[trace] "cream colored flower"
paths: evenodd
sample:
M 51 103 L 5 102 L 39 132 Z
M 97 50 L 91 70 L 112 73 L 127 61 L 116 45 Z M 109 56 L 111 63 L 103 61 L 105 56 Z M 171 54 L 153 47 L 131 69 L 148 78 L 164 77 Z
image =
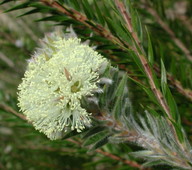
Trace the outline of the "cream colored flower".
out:
M 27 72 L 26 70 L 22 83 L 18 86 L 19 91 L 18 96 L 19 101 L 18 105 L 29 121 L 34 125 L 37 130 L 46 134 L 51 139 L 56 139 L 61 137 L 62 132 L 69 130 L 76 130 L 80 132 L 87 126 L 89 126 L 91 122 L 89 114 L 85 109 L 81 107 L 81 100 L 83 96 L 92 95 L 93 91 L 98 89 L 96 84 L 99 80 L 99 70 L 101 66 L 106 60 L 89 46 L 81 44 L 79 39 L 73 38 L 66 39 L 61 35 L 55 33 L 46 37 L 42 46 L 43 47 L 37 50 L 37 51 L 29 62 Z

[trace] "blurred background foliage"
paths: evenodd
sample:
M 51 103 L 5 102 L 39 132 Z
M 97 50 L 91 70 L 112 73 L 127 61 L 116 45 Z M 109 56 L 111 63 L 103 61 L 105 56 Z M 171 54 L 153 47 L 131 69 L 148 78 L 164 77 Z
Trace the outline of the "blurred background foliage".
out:
M 60 17 L 53 11 L 47 13 L 46 9 L 32 15 L 28 15 L 17 18 L 17 17 L 33 9 L 32 7 L 6 13 L 4 11 L 20 3 L 17 2 L 11 2 L 0 6 L 0 105 L 0 169 L 21 170 L 30 169 L 28 170 L 49 169 L 65 169 L 73 170 L 84 169 L 88 170 L 97 169 L 101 170 L 109 169 L 113 170 L 136 169 L 126 164 L 123 160 L 134 160 L 141 164 L 144 160 L 135 158 L 127 154 L 128 152 L 138 150 L 139 147 L 132 144 L 108 144 L 102 147 L 102 151 L 117 155 L 122 160 L 112 159 L 99 151 L 97 152 L 92 151 L 88 152 L 88 148 L 82 147 L 82 143 L 77 136 L 70 140 L 64 140 L 51 142 L 43 135 L 36 131 L 30 124 L 10 113 L 10 107 L 19 113 L 17 105 L 17 87 L 20 82 L 26 68 L 27 62 L 34 50 L 38 45 L 39 39 L 43 37 L 45 33 L 53 31 L 57 27 L 64 29 L 74 23 L 74 29 L 80 38 L 86 41 L 86 35 L 90 35 L 91 31 L 73 20 L 64 18 L 64 16 Z M 176 36 L 191 52 L 192 32 L 191 24 L 192 22 L 192 1 L 188 0 L 169 0 L 165 1 L 153 0 L 148 1 L 151 6 L 146 5 L 144 0 L 133 1 L 133 5 L 137 10 L 144 30 L 146 25 L 151 38 L 154 56 L 151 62 L 161 66 L 161 58 L 165 66 L 167 72 L 179 81 L 185 89 L 192 89 L 192 62 L 186 59 L 186 56 L 180 48 L 174 42 Z M 123 59 L 119 60 L 112 60 L 113 64 L 122 64 L 126 63 L 126 69 L 131 70 L 130 76 L 136 77 L 145 82 L 144 77 L 132 59 L 121 57 L 127 55 L 108 41 L 101 37 L 94 35 L 90 39 L 90 44 L 97 46 L 97 50 L 103 55 L 108 58 L 115 57 Z M 173 84 L 169 86 L 178 106 L 181 117 L 182 123 L 191 143 L 192 141 L 192 106 L 191 101 L 178 92 Z M 129 85 L 131 100 L 136 113 L 141 113 L 147 104 L 151 109 L 156 107 L 144 92 L 141 87 L 135 85 L 137 84 L 130 80 Z M 169 29 L 173 31 L 174 35 L 167 32 L 158 22 L 161 18 L 169 27 Z M 147 34 L 142 34 L 141 37 L 144 48 L 148 48 Z M 82 10 L 85 1 L 81 0 L 73 6 L 76 9 Z M 98 2 L 98 9 L 107 13 L 105 6 Z M 172 169 L 166 165 L 153 168 L 155 169 Z M 89 10 L 85 11 L 88 17 L 91 14 Z M 90 5 L 94 6 L 94 1 L 89 1 Z M 110 22 L 103 24 L 110 27 Z M 35 22 L 41 18 L 42 22 Z M 100 39 L 104 44 L 98 43 Z M 95 18 L 96 23 L 100 21 Z M 65 3 L 71 3 L 66 0 Z M 159 76 L 158 81 L 161 81 Z M 56 18 L 50 16 L 57 16 Z

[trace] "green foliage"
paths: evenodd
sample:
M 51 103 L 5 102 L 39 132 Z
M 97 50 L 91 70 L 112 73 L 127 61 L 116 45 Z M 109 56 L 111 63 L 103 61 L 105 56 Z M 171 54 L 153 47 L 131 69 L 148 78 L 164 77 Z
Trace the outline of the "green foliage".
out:
M 145 0 L 137 1 L 79 0 L 62 0 L 54 1 L 44 0 L 26 1 L 4 0 L 0 4 L 4 11 L 4 17 L 8 16 L 11 27 L 20 29 L 10 29 L 8 25 L 3 25 L 0 29 L 0 60 L 4 61 L 0 63 L 0 105 L 0 127 L 1 143 L 0 169 L 64 169 L 98 169 L 102 165 L 106 169 L 137 169 L 141 166 L 134 161 L 154 169 L 175 168 L 191 169 L 192 165 L 191 144 L 191 127 L 192 75 L 192 63 L 190 59 L 191 51 L 191 37 L 190 1 L 167 1 Z M 98 84 L 103 93 L 96 93 L 92 96 L 86 96 L 82 101 L 82 106 L 92 114 L 93 123 L 91 127 L 87 127 L 81 134 L 74 131 L 65 134 L 61 141 L 48 141 L 45 137 L 34 130 L 30 124 L 8 113 L 18 112 L 16 96 L 16 89 L 24 72 L 26 65 L 25 60 L 29 58 L 35 47 L 38 39 L 42 37 L 44 33 L 53 29 L 53 27 L 59 27 L 66 33 L 70 26 L 83 42 L 88 40 L 90 46 L 94 46 L 97 51 L 111 61 L 112 66 L 108 65 L 100 75 L 101 80 Z M 107 158 L 98 154 L 97 150 L 109 153 Z M 178 45 L 178 41 L 187 49 L 189 53 Z M 183 13 L 178 13 L 179 5 L 183 9 Z M 17 45 L 16 40 L 22 41 L 22 45 Z M 188 24 L 181 18 L 185 17 Z M 132 163 L 125 163 L 126 159 Z M 182 6 L 182 2 L 188 4 Z M 14 15 L 19 17 L 13 19 Z

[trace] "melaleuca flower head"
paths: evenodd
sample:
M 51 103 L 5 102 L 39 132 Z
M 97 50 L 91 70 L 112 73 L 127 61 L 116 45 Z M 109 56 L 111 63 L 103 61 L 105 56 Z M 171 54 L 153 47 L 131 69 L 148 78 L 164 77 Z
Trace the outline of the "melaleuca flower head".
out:
M 91 124 L 90 114 L 81 106 L 81 99 L 85 96 L 91 96 L 94 91 L 98 90 L 97 84 L 99 81 L 99 69 L 106 61 L 104 58 L 91 48 L 85 44 L 81 44 L 79 38 L 73 38 L 65 39 L 62 35 L 58 35 L 58 33 L 54 33 L 44 38 L 42 47 L 37 50 L 37 51 L 29 62 L 27 70 L 21 83 L 18 88 L 18 98 L 19 102 L 18 105 L 26 116 L 27 119 L 34 125 L 37 130 L 46 134 L 51 139 L 56 139 L 60 138 L 62 133 L 69 130 L 76 130 L 80 132 L 87 126 Z

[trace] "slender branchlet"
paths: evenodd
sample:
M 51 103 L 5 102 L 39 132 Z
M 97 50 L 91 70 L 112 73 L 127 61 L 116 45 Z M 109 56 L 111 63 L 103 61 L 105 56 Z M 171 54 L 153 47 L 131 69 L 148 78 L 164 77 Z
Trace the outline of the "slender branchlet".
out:
M 171 116 L 170 111 L 165 99 L 164 99 L 162 94 L 158 88 L 156 86 L 153 77 L 152 71 L 146 58 L 143 54 L 140 54 L 140 53 L 134 45 L 132 48 L 134 52 L 138 55 L 139 58 L 141 63 L 142 63 L 144 70 L 148 78 L 151 88 L 157 99 L 160 104 L 170 119 L 172 119 Z M 132 36 L 135 40 L 136 44 L 138 45 L 140 49 L 142 49 L 139 39 L 136 33 L 133 28 L 131 20 L 131 16 L 127 13 L 126 9 L 123 3 L 118 0 L 115 0 L 115 2 L 121 13 L 126 23 L 128 31 L 132 34 Z
M 118 133 L 108 139 L 113 143 L 122 143 L 127 142 L 136 144 L 144 148 L 145 150 L 134 153 L 135 156 L 142 157 L 146 158 L 150 160 L 155 160 L 159 159 L 165 162 L 170 165 L 184 168 L 185 169 L 191 169 L 191 165 L 189 163 L 192 159 L 190 154 L 183 152 L 182 148 L 178 147 L 177 138 L 171 134 L 172 129 L 169 126 L 169 122 L 162 117 L 153 117 L 149 115 L 151 114 L 146 113 L 148 121 L 147 121 L 140 117 L 140 124 L 137 123 L 132 115 L 130 115 L 127 117 L 123 117 L 121 121 L 116 120 L 109 114 L 103 112 L 97 119 L 102 120 L 100 121 L 105 121 L 105 125 L 110 129 L 114 130 Z

